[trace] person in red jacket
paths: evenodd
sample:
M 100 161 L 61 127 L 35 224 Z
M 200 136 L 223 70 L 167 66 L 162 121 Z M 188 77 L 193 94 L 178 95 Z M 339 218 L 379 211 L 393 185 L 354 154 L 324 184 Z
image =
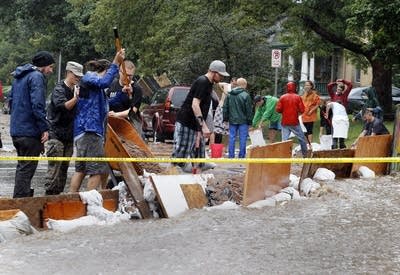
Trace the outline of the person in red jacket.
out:
M 286 88 L 286 94 L 282 95 L 279 100 L 276 106 L 276 111 L 282 114 L 282 118 L 281 122 L 282 128 L 282 141 L 285 141 L 289 139 L 290 133 L 293 133 L 297 137 L 300 144 L 303 157 L 307 157 L 307 143 L 306 138 L 302 129 L 299 122 L 299 116 L 304 113 L 305 107 L 301 98 L 296 92 L 296 84 L 293 82 L 288 82 Z
M 340 101 L 346 109 L 347 111 L 348 100 L 348 96 L 352 88 L 352 83 L 349 81 L 342 79 L 337 79 L 336 82 L 330 82 L 327 86 L 328 92 L 332 102 L 335 102 Z M 336 90 L 334 92 L 334 86 L 336 86 Z

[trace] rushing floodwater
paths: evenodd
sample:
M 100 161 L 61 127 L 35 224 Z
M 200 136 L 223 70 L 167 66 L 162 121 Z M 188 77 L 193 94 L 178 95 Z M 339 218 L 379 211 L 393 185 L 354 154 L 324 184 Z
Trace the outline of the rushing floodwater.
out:
M 323 273 L 342 274 L 364 273 L 373 274 L 395 274 L 400 272 L 400 199 L 400 174 L 367 180 L 357 179 L 338 180 L 327 183 L 329 191 L 320 196 L 298 201 L 291 201 L 278 206 L 259 209 L 240 208 L 235 210 L 192 210 L 177 218 L 156 220 L 136 220 L 111 226 L 98 226 L 84 227 L 65 233 L 49 231 L 19 238 L 0 244 L 0 274 L 267 274 L 276 273 L 291 274 L 296 273 L 319 274 Z

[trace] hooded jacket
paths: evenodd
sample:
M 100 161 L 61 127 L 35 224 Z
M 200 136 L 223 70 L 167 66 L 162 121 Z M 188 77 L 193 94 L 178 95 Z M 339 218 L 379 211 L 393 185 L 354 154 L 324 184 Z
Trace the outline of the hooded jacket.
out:
M 364 92 L 367 97 L 367 99 L 364 105 L 365 108 L 374 108 L 379 106 L 379 102 L 377 97 L 375 88 L 373 87 L 369 87 L 369 88 L 364 91 Z
M 31 64 L 26 64 L 16 68 L 10 94 L 11 115 L 10 120 L 10 135 L 13 137 L 31 137 L 40 138 L 43 132 L 47 132 L 49 128 L 48 121 L 46 120 L 45 101 L 45 96 L 47 88 L 46 78 L 43 73 L 39 71 L 36 67 Z
M 80 84 L 79 100 L 77 105 L 76 114 L 74 122 L 74 138 L 86 132 L 95 133 L 104 138 L 105 134 L 106 121 L 109 108 L 108 103 L 108 99 L 104 89 L 110 86 L 114 78 L 118 73 L 118 66 L 115 64 L 111 64 L 104 76 L 100 77 L 97 73 L 89 71 L 82 78 Z
M 282 114 L 282 119 L 281 124 L 284 126 L 295 126 L 299 125 L 299 118 L 298 120 L 299 115 L 303 114 L 305 109 L 303 102 L 300 96 L 295 93 L 295 90 L 291 89 L 288 89 L 286 94 L 282 95 L 279 100 L 276 107 L 277 112 Z
M 254 117 L 252 121 L 253 127 L 257 127 L 261 121 L 269 121 L 274 123 L 277 122 L 281 123 L 281 117 L 282 117 L 280 113 L 276 112 L 276 105 L 278 101 L 278 98 L 268 95 L 264 97 L 264 104 L 256 109 L 256 111 Z
M 252 101 L 249 95 L 245 89 L 238 87 L 229 92 L 228 96 L 224 103 L 223 109 L 223 113 L 224 121 L 229 121 L 230 124 L 246 124 L 251 125 L 252 121 Z

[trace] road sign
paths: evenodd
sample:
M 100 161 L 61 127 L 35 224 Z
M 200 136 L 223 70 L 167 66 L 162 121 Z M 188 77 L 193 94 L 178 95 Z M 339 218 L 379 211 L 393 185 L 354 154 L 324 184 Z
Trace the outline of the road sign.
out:
M 281 63 L 282 51 L 279 49 L 272 49 L 271 61 L 271 65 L 273 68 L 277 68 L 281 67 Z

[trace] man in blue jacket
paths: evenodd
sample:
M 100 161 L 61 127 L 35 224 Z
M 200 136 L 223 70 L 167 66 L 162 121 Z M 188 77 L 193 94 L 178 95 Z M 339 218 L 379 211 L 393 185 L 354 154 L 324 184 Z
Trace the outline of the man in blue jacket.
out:
M 53 73 L 53 66 L 55 62 L 51 54 L 46 51 L 40 51 L 32 58 L 32 64 L 27 64 L 17 67 L 13 74 L 14 78 L 10 95 L 11 116 L 10 121 L 10 133 L 18 156 L 31 156 L 38 157 L 44 150 L 44 144 L 48 139 L 48 132 L 49 126 L 46 118 L 45 101 L 47 86 L 46 75 Z M 33 196 L 33 189 L 31 189 L 31 180 L 36 170 L 38 163 L 37 161 L 18 161 L 15 177 L 15 184 L 13 197 L 16 198 Z

